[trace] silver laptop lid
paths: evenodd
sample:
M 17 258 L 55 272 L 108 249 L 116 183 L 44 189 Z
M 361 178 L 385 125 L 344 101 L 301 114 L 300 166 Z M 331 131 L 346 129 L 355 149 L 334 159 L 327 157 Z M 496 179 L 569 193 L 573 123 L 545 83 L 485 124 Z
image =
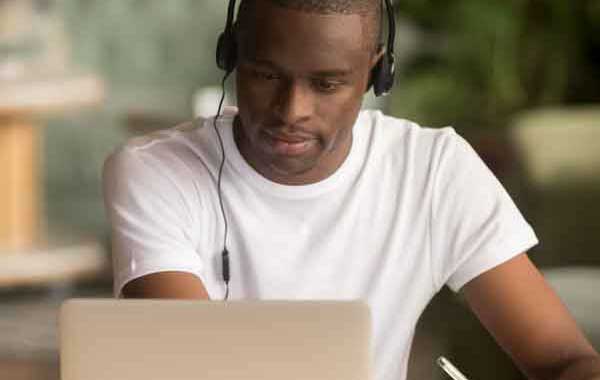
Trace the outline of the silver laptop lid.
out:
M 64 303 L 61 308 L 59 323 L 60 331 L 60 360 L 62 380 L 260 380 L 371 380 L 370 338 L 371 323 L 368 305 L 359 301 L 237 301 L 233 302 L 166 300 L 73 299 Z

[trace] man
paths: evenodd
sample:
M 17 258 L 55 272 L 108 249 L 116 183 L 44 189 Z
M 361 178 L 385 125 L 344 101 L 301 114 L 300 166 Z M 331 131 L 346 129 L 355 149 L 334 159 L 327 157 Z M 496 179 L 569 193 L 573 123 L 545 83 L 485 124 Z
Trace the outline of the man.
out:
M 411 341 L 418 317 L 436 292 L 444 285 L 463 293 L 478 318 L 527 375 L 535 379 L 600 380 L 600 358 L 583 336 L 572 319 L 525 254 L 538 240 L 497 180 L 467 143 L 450 128 L 435 130 L 373 112 L 359 112 L 363 95 L 371 80 L 370 73 L 384 53 L 377 43 L 381 8 L 378 0 L 243 0 L 236 29 L 236 75 L 239 112 L 227 113 L 216 121 L 200 119 L 155 135 L 132 140 L 107 159 L 104 172 L 105 198 L 113 229 L 115 294 L 131 297 L 221 299 L 229 289 L 223 281 L 221 253 L 225 244 L 231 257 L 231 299 L 365 299 L 372 309 L 374 325 L 373 341 L 376 379 L 404 380 Z M 221 150 L 216 130 L 221 131 L 227 159 L 220 176 Z

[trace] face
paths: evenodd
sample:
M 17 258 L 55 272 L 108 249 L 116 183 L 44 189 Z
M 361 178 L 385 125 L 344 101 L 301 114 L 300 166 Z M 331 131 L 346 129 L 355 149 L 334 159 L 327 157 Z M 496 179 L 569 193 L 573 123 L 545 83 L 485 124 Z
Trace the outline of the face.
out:
M 276 182 L 293 185 L 313 183 L 328 177 L 341 165 L 348 153 L 352 140 L 351 130 L 357 117 L 369 77 L 370 70 L 378 58 L 365 42 L 365 23 L 358 14 L 343 15 L 337 14 L 324 15 L 283 8 L 267 0 L 257 0 L 254 15 L 256 20 L 238 35 L 237 97 L 239 113 L 234 125 L 234 133 L 237 144 L 246 161 L 265 177 Z

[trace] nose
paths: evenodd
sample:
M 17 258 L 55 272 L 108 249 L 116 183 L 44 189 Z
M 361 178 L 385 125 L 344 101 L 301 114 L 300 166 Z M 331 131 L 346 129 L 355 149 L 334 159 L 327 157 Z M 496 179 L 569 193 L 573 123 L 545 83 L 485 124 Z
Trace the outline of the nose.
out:
M 298 124 L 307 120 L 310 118 L 314 110 L 314 99 L 309 89 L 304 87 L 301 83 L 291 82 L 281 87 L 283 87 L 277 97 L 275 109 L 276 113 L 283 123 L 290 125 Z

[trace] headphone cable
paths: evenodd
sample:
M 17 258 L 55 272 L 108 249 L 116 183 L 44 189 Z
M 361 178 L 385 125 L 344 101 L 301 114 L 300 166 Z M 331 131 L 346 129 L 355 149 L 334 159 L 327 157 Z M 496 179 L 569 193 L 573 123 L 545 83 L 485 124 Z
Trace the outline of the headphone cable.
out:
M 221 84 L 222 92 L 217 113 L 213 121 L 213 126 L 218 138 L 221 150 L 221 162 L 219 167 L 217 183 L 218 196 L 220 207 L 224 222 L 224 232 L 222 258 L 222 275 L 226 286 L 226 290 L 224 300 L 228 300 L 229 296 L 230 268 L 229 267 L 229 253 L 226 247 L 227 236 L 228 232 L 228 224 L 223 203 L 221 192 L 221 183 L 222 173 L 225 161 L 225 151 L 222 139 L 217 127 L 217 121 L 221 115 L 221 111 L 225 97 L 225 83 L 230 73 L 228 71 L 223 78 Z

